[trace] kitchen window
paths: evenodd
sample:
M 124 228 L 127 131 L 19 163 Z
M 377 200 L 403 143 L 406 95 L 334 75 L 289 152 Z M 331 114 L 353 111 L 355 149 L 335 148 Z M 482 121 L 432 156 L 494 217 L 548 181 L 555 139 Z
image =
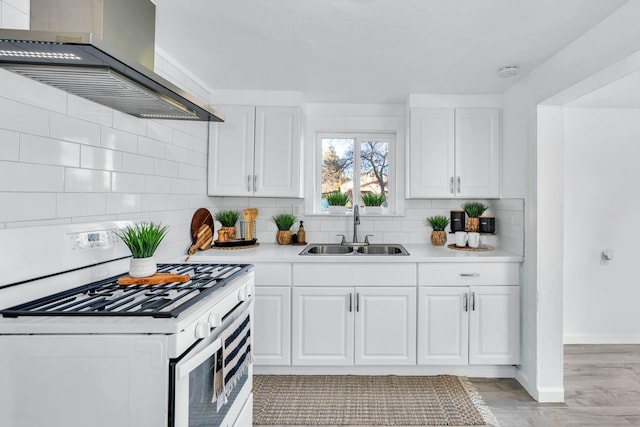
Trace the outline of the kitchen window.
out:
M 348 195 L 347 208 L 351 209 L 356 204 L 363 206 L 362 196 L 366 194 L 384 195 L 384 201 L 382 205 L 382 212 L 386 214 L 393 214 L 394 199 L 397 195 L 393 178 L 395 165 L 395 135 L 379 133 L 364 134 L 346 133 L 319 133 L 317 140 L 320 163 L 316 202 L 316 212 L 328 212 L 328 204 L 325 198 L 327 194 L 337 191 Z

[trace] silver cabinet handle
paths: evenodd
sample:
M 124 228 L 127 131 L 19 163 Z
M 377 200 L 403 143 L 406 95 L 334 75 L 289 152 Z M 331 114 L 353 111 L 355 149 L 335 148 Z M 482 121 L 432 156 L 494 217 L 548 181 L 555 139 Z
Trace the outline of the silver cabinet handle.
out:
M 356 296 L 356 312 L 359 312 L 359 306 L 360 308 L 359 299 L 359 293 L 357 293 Z
M 457 176 L 457 192 L 460 193 L 461 191 L 461 180 L 460 176 Z
M 257 175 L 254 175 L 253 178 L 253 184 L 254 192 L 258 191 L 257 190 Z
M 467 312 L 468 310 L 468 295 L 466 292 L 464 295 L 463 301 L 464 311 Z
M 353 306 L 353 294 L 350 293 L 349 296 L 349 312 L 350 312 L 354 311 L 352 310 Z
M 479 277 L 479 274 L 477 273 L 461 273 L 460 276 L 463 277 Z
M 471 299 L 472 312 L 473 311 L 475 311 L 475 292 L 472 292 Z
M 450 177 L 450 193 L 454 194 L 454 177 Z
M 250 192 L 251 192 L 251 175 L 248 175 L 247 178 L 247 191 Z

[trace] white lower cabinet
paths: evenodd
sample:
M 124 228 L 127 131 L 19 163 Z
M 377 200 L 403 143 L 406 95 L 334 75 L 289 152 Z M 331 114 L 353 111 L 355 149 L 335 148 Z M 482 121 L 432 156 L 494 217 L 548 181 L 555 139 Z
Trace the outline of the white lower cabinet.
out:
M 291 361 L 290 352 L 290 333 L 291 329 L 290 318 L 291 302 L 290 287 L 257 286 L 255 290 L 254 319 L 254 327 L 255 333 L 253 337 L 254 355 L 256 365 L 290 365 Z
M 520 319 L 519 286 L 471 286 L 467 287 L 449 286 L 437 287 L 419 287 L 418 306 L 418 364 L 455 365 L 510 365 L 519 363 L 519 341 Z
M 324 366 L 333 365 L 406 365 L 415 364 L 416 320 L 416 289 L 407 287 L 293 287 L 292 325 L 292 365 Z

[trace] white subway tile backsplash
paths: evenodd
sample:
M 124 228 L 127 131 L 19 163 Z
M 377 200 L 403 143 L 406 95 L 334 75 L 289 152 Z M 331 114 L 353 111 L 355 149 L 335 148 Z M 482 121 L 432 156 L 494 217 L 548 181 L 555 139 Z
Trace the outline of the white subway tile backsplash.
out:
M 118 214 L 137 213 L 132 217 L 136 217 L 142 210 L 142 195 L 138 194 L 112 193 L 106 195 L 106 208 L 107 214 Z M 118 218 L 122 218 L 119 214 Z
M 154 175 L 169 177 L 178 177 L 178 163 L 172 161 L 160 159 L 154 159 Z
M 62 113 L 66 112 L 67 98 L 66 93 L 58 89 L 9 71 L 0 68 L 0 96 L 16 101 L 46 110 Z
M 58 225 L 65 224 L 69 224 L 70 222 L 69 218 L 61 218 L 57 219 L 46 219 L 42 220 L 22 221 L 12 222 L 8 223 L 6 228 L 10 229 L 15 228 L 35 227 L 48 226 Z
M 72 218 L 72 223 L 86 223 L 99 222 L 114 221 L 118 219 L 116 215 L 96 215 L 94 216 L 77 216 Z
M 13 192 L 59 192 L 63 190 L 64 180 L 64 168 L 59 166 L 53 166 L 14 162 L 8 162 L 0 161 L 0 191 Z M 19 193 L 12 193 L 17 195 Z
M 156 140 L 168 143 L 172 143 L 172 129 L 159 121 L 151 120 L 147 124 L 147 137 Z
M 154 159 L 150 157 L 135 154 L 127 153 L 123 153 L 123 171 L 126 172 L 152 175 L 154 172 Z
M 57 139 L 89 145 L 96 146 L 100 146 L 101 132 L 100 126 L 94 123 L 57 113 L 50 113 L 50 136 Z
M 64 189 L 65 192 L 79 192 L 83 193 L 94 192 L 111 192 L 111 172 L 85 169 L 69 168 L 65 168 L 64 178 L 65 176 Z
M 157 176 L 146 176 L 146 193 L 169 193 L 171 189 L 171 178 L 167 177 Z
M 0 160 L 19 161 L 19 138 L 20 134 L 17 132 L 9 131 L 0 129 Z
M 194 180 L 175 178 L 171 178 L 171 193 L 176 194 L 201 194 L 206 193 L 206 182 Z
M 22 134 L 20 137 L 20 162 L 55 165 L 77 167 L 80 165 L 80 145 L 73 143 L 34 135 Z
M 0 204 L 3 208 L 0 211 L 0 222 L 5 223 L 38 220 L 48 220 L 56 217 L 56 193 L 9 192 L 9 193 L 0 192 Z M 0 167 L 0 176 L 3 170 Z
M 113 127 L 124 131 L 143 136 L 147 133 L 147 119 L 142 119 L 114 110 L 113 113 Z
M 48 136 L 49 132 L 49 112 L 46 110 L 2 97 L 0 91 L 0 129 L 11 130 L 35 135 Z M 1 73 L 5 70 L 0 70 Z
M 123 166 L 122 167 L 123 160 L 122 162 L 123 155 L 121 152 L 112 150 L 88 146 L 80 146 L 80 167 L 87 169 L 97 169 L 111 171 L 121 171 Z
M 150 157 L 165 159 L 165 151 L 166 143 L 149 138 L 140 136 L 138 138 L 138 154 Z
M 57 195 L 57 216 L 61 218 L 66 218 L 80 216 L 89 216 L 104 215 L 106 212 L 106 193 L 61 193 Z
M 207 179 L 207 169 L 203 167 L 200 167 L 192 165 L 182 164 L 178 164 L 178 178 L 197 180 L 206 181 Z
M 184 132 L 173 129 L 173 145 L 185 148 L 190 150 L 194 150 L 194 145 L 193 143 L 194 137 Z
M 111 175 L 111 192 L 128 193 L 144 193 L 146 189 L 146 178 L 144 175 L 118 172 L 113 172 Z
M 110 127 L 113 125 L 113 110 L 109 108 L 83 98 L 71 94 L 67 94 L 67 114 L 73 117 Z
M 138 146 L 137 136 L 133 134 L 108 127 L 101 127 L 101 146 L 105 148 L 132 153 L 137 153 L 137 144 Z

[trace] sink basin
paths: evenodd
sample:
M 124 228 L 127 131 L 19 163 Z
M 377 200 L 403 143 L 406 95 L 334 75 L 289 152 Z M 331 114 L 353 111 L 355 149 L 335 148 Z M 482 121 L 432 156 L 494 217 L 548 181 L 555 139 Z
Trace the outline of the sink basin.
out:
M 310 244 L 298 255 L 351 255 L 355 256 L 364 255 L 381 255 L 385 256 L 402 255 L 410 255 L 403 246 L 399 244 L 371 244 L 364 246 L 353 246 L 337 244 Z

